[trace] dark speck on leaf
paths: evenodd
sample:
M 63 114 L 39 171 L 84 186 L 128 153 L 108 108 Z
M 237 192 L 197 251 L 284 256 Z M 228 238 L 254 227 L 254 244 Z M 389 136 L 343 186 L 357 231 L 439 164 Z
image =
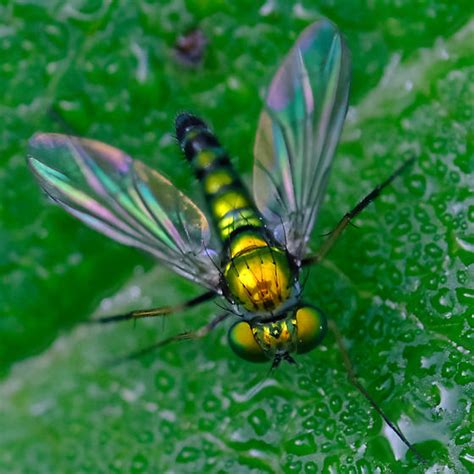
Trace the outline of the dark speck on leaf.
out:
M 208 39 L 200 29 L 195 29 L 179 37 L 176 42 L 174 48 L 175 56 L 178 62 L 183 65 L 189 67 L 194 67 L 198 66 L 202 63 L 206 47 L 208 43 Z

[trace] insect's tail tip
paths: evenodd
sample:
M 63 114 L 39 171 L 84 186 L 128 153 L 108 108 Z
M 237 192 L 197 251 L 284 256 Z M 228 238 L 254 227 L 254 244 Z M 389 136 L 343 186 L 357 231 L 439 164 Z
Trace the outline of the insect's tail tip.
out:
M 180 144 L 182 142 L 186 133 L 190 128 L 197 127 L 201 127 L 208 128 L 204 121 L 197 117 L 187 112 L 183 112 L 178 114 L 175 120 L 176 133 L 176 137 Z

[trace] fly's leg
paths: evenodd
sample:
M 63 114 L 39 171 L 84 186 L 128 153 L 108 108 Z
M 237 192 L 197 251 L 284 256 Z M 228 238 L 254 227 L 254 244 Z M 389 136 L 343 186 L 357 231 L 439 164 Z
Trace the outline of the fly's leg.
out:
M 396 178 L 404 172 L 415 161 L 414 157 L 407 160 L 389 177 L 382 183 L 377 186 L 356 205 L 350 212 L 346 213 L 322 245 L 316 254 L 308 256 L 302 260 L 302 265 L 307 266 L 319 263 L 327 254 L 343 232 L 355 217 L 359 214 L 373 201 L 379 196 L 383 189 L 387 187 Z
M 211 290 L 194 298 L 179 304 L 172 306 L 166 306 L 141 310 L 135 310 L 127 313 L 103 317 L 92 320 L 90 323 L 102 323 L 100 324 L 122 321 L 163 316 L 165 316 L 197 306 L 202 303 L 213 299 L 217 294 Z
M 229 315 L 229 313 L 223 313 L 212 320 L 208 323 L 197 330 L 184 332 L 176 335 L 165 338 L 152 345 L 131 353 L 126 356 L 116 360 L 111 364 L 114 365 L 133 359 L 139 358 L 153 352 L 158 349 L 171 343 L 184 340 L 201 339 L 211 332 L 215 327 L 226 319 Z
M 350 383 L 363 395 L 373 408 L 382 418 L 385 422 L 396 434 L 400 439 L 415 455 L 422 463 L 426 462 L 423 457 L 408 440 L 403 433 L 389 418 L 383 411 L 361 383 L 359 381 L 350 359 L 341 334 L 336 324 L 333 320 L 328 320 L 328 328 L 334 335 L 345 366 Z

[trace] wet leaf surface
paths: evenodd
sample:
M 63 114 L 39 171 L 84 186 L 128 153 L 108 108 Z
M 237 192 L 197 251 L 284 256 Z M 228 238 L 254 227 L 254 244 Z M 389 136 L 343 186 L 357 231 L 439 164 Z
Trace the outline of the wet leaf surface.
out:
M 474 12 L 470 2 L 429 2 L 418 8 L 411 2 L 323 2 L 317 11 L 310 2 L 222 3 L 190 1 L 154 2 L 14 2 L 0 8 L 1 100 L 0 157 L 0 339 L 1 382 L 0 391 L 0 468 L 6 472 L 417 472 L 469 472 L 472 468 L 470 407 L 472 398 L 473 231 L 474 203 L 472 192 L 473 152 Z M 217 309 L 213 304 L 164 320 L 100 327 L 79 324 L 98 315 L 178 301 L 198 293 L 198 289 L 161 268 L 152 269 L 151 259 L 97 235 L 56 208 L 46 204 L 25 166 L 26 140 L 36 131 L 65 131 L 58 115 L 79 134 L 106 141 L 153 165 L 190 193 L 198 191 L 172 137 L 173 117 L 181 110 L 191 110 L 208 119 L 244 174 L 251 169 L 253 138 L 264 88 L 299 31 L 319 14 L 331 17 L 344 32 L 353 55 L 354 73 L 351 107 L 323 210 L 313 237 L 314 248 L 343 214 L 408 156 L 417 155 L 416 165 L 364 212 L 321 266 L 310 271 L 304 297 L 324 309 L 340 326 L 356 370 L 374 398 L 427 459 L 426 469 L 411 455 L 349 383 L 333 337 L 328 336 L 319 349 L 268 376 L 268 367 L 236 360 L 226 343 L 226 327 L 218 328 L 203 341 L 181 343 L 140 360 L 112 366 L 108 362 L 162 337 L 206 323 Z M 186 69 L 174 60 L 173 50 L 177 37 L 198 26 L 210 41 L 198 69 Z

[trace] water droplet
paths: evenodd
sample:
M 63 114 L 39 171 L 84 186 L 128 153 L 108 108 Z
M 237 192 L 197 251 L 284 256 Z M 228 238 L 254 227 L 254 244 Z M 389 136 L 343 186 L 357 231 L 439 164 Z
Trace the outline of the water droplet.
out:
M 433 243 L 430 243 L 425 246 L 425 252 L 427 256 L 434 258 L 438 258 L 442 257 L 444 253 L 442 249 L 437 245 Z
M 449 179 L 453 184 L 457 184 L 459 183 L 461 179 L 459 174 L 457 172 L 453 171 L 452 170 L 449 174 Z
M 415 261 L 417 260 L 408 259 L 406 263 L 406 275 L 409 276 L 417 276 L 421 274 L 422 273 L 422 269 L 420 266 L 419 262 Z
M 466 468 L 468 472 L 472 469 L 472 467 L 474 464 L 474 456 L 470 450 L 468 449 L 470 448 L 465 448 L 461 451 L 459 459 L 465 468 Z
M 426 234 L 431 234 L 436 232 L 437 231 L 437 227 L 433 224 L 425 223 L 421 225 L 421 231 Z
M 326 453 L 330 451 L 332 447 L 332 444 L 330 442 L 326 442 L 321 445 L 321 449 L 322 453 Z
M 401 272 L 397 269 L 395 268 L 391 268 L 388 272 L 388 277 L 390 282 L 393 286 L 397 287 L 401 284 L 403 280 L 403 276 Z
M 322 403 L 318 403 L 315 408 L 315 416 L 318 417 L 322 418 L 324 419 L 329 417 L 330 415 L 329 409 L 328 409 L 327 405 L 321 402 Z
M 472 438 L 472 434 L 471 430 L 467 427 L 463 428 L 462 428 L 460 432 L 456 435 L 455 440 L 456 445 L 462 445 L 470 443 Z
M 268 418 L 266 412 L 262 408 L 258 408 L 249 415 L 247 419 L 249 423 L 252 427 L 255 432 L 258 436 L 262 436 L 266 434 L 270 428 L 271 424 Z
M 457 274 L 457 280 L 459 284 L 465 284 L 467 280 L 467 274 L 466 270 L 462 269 L 463 270 L 458 270 L 456 276 Z
M 194 447 L 188 446 L 187 447 L 183 447 L 183 448 L 178 455 L 176 459 L 176 462 L 181 463 L 186 463 L 193 462 L 198 460 L 200 455 L 200 450 Z
M 331 419 L 328 419 L 324 425 L 323 429 L 324 433 L 328 439 L 333 439 L 335 435 L 337 429 L 335 420 Z
M 385 375 L 384 377 L 379 379 L 375 385 L 374 389 L 377 394 L 377 400 L 380 402 L 384 400 L 390 396 L 393 392 L 395 385 L 395 381 L 392 375 Z
M 157 371 L 154 378 L 154 382 L 156 389 L 160 391 L 165 393 L 170 391 L 174 385 L 174 380 L 172 376 L 165 371 L 161 370 Z
M 147 430 L 140 432 L 137 437 L 138 441 L 145 444 L 153 442 L 154 438 L 154 437 L 153 433 Z
M 221 404 L 220 400 L 216 397 L 212 395 L 208 395 L 204 401 L 203 405 L 206 412 L 213 412 L 220 408 Z
M 418 222 L 429 223 L 430 221 L 431 220 L 429 215 L 425 209 L 418 206 L 417 206 L 415 210 L 415 215 L 416 219 Z
M 292 456 L 288 456 L 288 459 L 286 464 L 285 465 L 285 472 L 294 473 L 301 473 L 302 463 L 301 461 L 295 461 Z
M 304 376 L 300 378 L 299 377 L 298 384 L 299 388 L 303 390 L 308 390 L 311 386 L 311 381 L 308 377 Z
M 434 308 L 441 313 L 445 314 L 449 312 L 453 309 L 454 304 L 453 299 L 451 292 L 448 288 L 441 288 L 434 297 L 431 298 L 431 302 Z
M 453 217 L 452 215 L 448 213 L 445 213 L 440 216 L 440 221 L 447 227 L 452 227 L 454 218 Z
M 311 461 L 310 461 L 306 463 L 304 467 L 304 470 L 306 474 L 310 474 L 317 473 L 317 466 L 315 462 Z
M 313 417 L 310 417 L 304 421 L 302 425 L 305 430 L 309 431 L 313 431 L 317 430 L 319 425 L 318 424 L 317 420 Z
M 341 397 L 337 395 L 333 395 L 330 399 L 330 401 L 329 405 L 333 413 L 338 413 L 342 408 L 343 401 Z
M 451 379 L 456 373 L 457 369 L 457 365 L 449 361 L 444 364 L 443 364 L 441 372 L 443 377 L 449 379 Z
M 201 432 L 203 432 L 212 431 L 215 426 L 215 422 L 213 419 L 207 418 L 200 418 L 198 421 L 198 427 Z
M 467 217 L 470 222 L 474 222 L 474 205 L 470 205 L 468 209 L 467 216 Z
M 148 461 L 146 456 L 140 453 L 134 456 L 132 460 L 131 469 L 131 473 L 136 474 L 143 473 L 148 471 Z
M 473 368 L 471 364 L 463 361 L 458 365 L 457 372 L 454 378 L 455 382 L 459 384 L 464 386 L 469 384 L 474 381 L 474 373 Z
M 426 188 L 426 180 L 425 176 L 420 174 L 415 174 L 417 175 L 410 175 L 409 179 L 408 180 L 408 187 L 411 192 L 418 197 L 420 197 L 424 195 Z
M 459 303 L 472 306 L 474 305 L 474 288 L 460 287 L 456 289 L 456 293 L 457 299 Z
M 400 236 L 408 234 L 411 229 L 411 222 L 406 219 L 400 219 L 398 223 L 393 227 L 392 232 L 395 236 Z

